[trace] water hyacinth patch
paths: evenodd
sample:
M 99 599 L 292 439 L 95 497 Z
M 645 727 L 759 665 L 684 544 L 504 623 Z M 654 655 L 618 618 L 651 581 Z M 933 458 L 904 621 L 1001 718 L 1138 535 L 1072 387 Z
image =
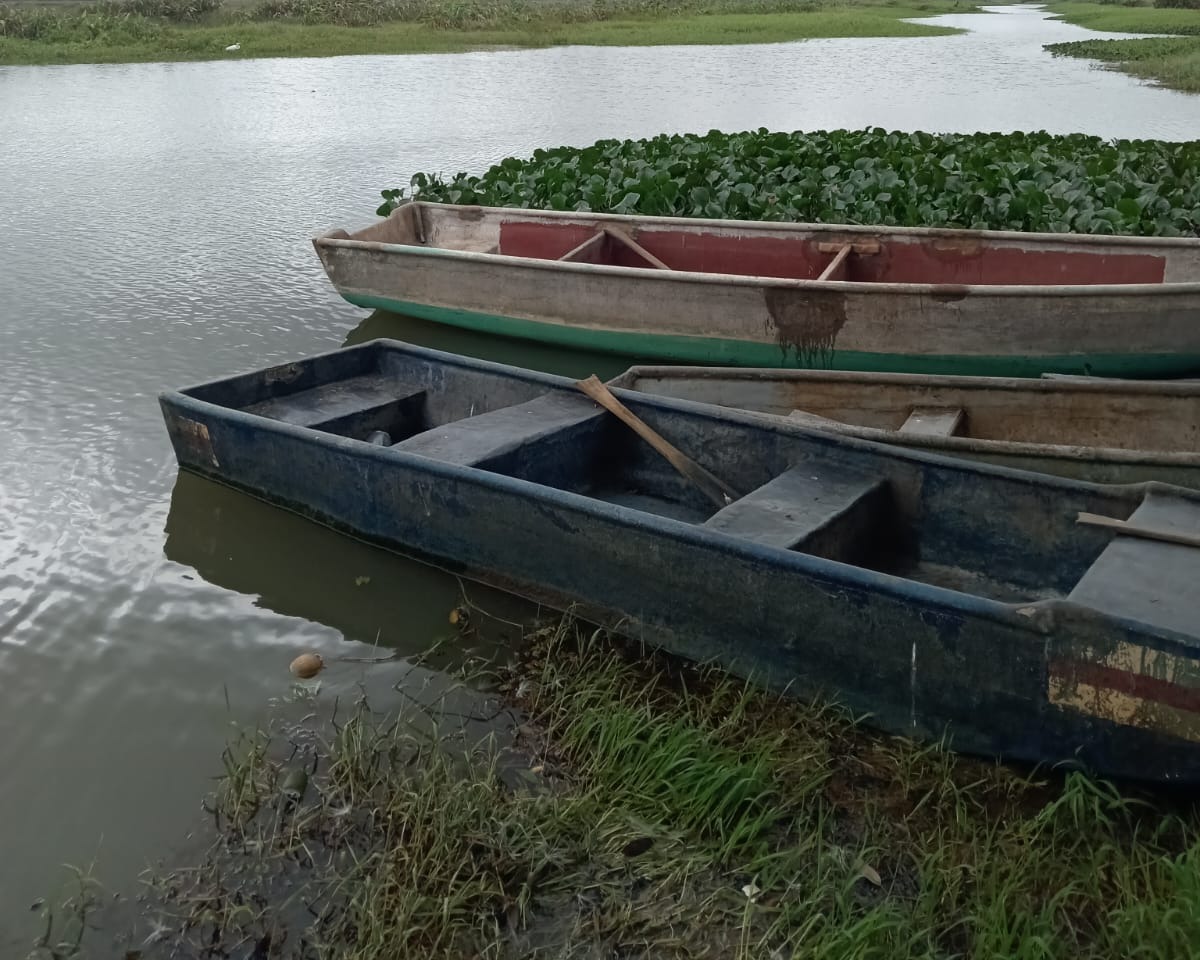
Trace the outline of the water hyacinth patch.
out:
M 801 133 L 772 132 L 765 129 L 729 134 L 715 130 L 703 135 L 664 135 L 642 140 L 602 140 L 588 146 L 536 150 L 529 159 L 507 158 L 480 175 L 418 173 L 411 180 L 412 196 L 435 202 L 690 217 L 917 226 L 1163 236 L 1200 236 L 1200 141 L 1107 140 L 1082 134 L 1014 133 L 941 134 L 892 132 L 879 128 Z M 404 189 L 383 190 L 382 216 L 404 200 Z

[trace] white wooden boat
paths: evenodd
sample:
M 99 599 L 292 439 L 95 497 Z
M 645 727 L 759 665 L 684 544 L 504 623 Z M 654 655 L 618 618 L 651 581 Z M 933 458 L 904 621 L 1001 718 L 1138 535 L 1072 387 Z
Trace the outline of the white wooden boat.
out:
M 350 302 L 491 333 L 657 360 L 759 367 L 802 367 L 951 374 L 1035 376 L 1045 372 L 1131 377 L 1182 376 L 1200 368 L 1200 239 L 1141 238 L 639 217 L 409 202 L 382 221 L 352 234 L 338 229 L 313 241 L 334 287 Z

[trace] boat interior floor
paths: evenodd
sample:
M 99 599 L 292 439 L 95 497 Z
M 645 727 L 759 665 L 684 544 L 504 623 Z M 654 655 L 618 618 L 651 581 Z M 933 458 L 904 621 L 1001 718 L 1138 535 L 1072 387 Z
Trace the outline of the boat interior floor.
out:
M 408 383 L 387 372 L 374 371 L 246 405 L 244 411 L 451 464 L 481 469 L 700 526 L 762 546 L 800 552 L 997 600 L 1020 602 L 1068 595 L 1097 608 L 1172 625 L 1186 612 L 1171 596 L 1187 597 L 1189 584 L 1200 582 L 1200 550 L 1119 537 L 1110 545 L 1070 558 L 1068 572 L 1047 585 L 1015 572 L 1026 563 L 1009 564 L 1006 575 L 993 573 L 995 548 L 982 538 L 968 557 L 945 546 L 963 540 L 942 516 L 951 500 L 925 502 L 926 491 L 900 496 L 891 479 L 865 460 L 809 452 L 768 469 L 734 444 L 708 454 L 708 438 L 666 412 L 647 410 L 667 434 L 682 433 L 684 450 L 739 485 L 744 494 L 720 510 L 627 427 L 580 393 L 545 389 L 523 381 L 479 394 L 450 389 L 433 379 Z M 1200 507 L 1190 503 L 1163 504 L 1149 498 L 1136 515 L 1200 530 Z M 1142 586 L 1121 587 L 1122 578 L 1138 568 L 1159 581 L 1153 610 L 1144 609 Z

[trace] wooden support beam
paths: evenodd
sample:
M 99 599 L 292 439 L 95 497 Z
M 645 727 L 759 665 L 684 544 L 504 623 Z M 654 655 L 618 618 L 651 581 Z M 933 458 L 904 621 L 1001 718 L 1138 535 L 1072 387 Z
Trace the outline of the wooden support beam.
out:
M 881 243 L 876 240 L 867 240 L 863 241 L 844 241 L 832 242 L 826 241 L 818 242 L 816 246 L 819 253 L 836 253 L 848 244 L 852 247 L 852 252 L 858 255 L 875 255 L 881 252 Z
M 596 252 L 603 245 L 606 235 L 602 229 L 556 259 L 566 262 L 584 260 L 585 255 L 590 255 Z
M 965 418 L 964 410 L 957 408 L 946 408 L 933 407 L 929 408 L 914 408 L 900 429 L 902 433 L 927 436 L 936 436 L 949 437 L 957 434 Z
M 625 246 L 655 268 L 665 270 L 672 270 L 669 266 L 640 245 L 634 239 L 619 228 L 610 226 L 604 226 L 601 231 Z
M 852 244 L 844 244 L 838 251 L 830 262 L 816 279 L 819 281 L 829 280 L 837 269 L 842 266 L 852 250 Z

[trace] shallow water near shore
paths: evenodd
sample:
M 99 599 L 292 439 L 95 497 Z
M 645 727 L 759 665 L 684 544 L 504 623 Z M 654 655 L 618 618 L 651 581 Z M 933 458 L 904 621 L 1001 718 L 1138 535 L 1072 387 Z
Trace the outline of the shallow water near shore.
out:
M 178 475 L 155 399 L 161 391 L 385 335 L 576 376 L 616 374 L 628 358 L 594 357 L 479 337 L 352 308 L 332 292 L 306 239 L 324 228 L 368 222 L 382 187 L 405 184 L 417 170 L 478 170 L 508 154 L 527 154 L 539 146 L 715 128 L 814 129 L 870 125 L 937 131 L 1041 129 L 1116 137 L 1190 138 L 1200 130 L 1200 98 L 1146 86 L 1083 61 L 1051 58 L 1040 45 L 1099 35 L 1049 20 L 1034 7 L 1004 7 L 998 13 L 935 18 L 972 32 L 943 38 L 815 41 L 752 47 L 576 48 L 426 56 L 0 69 L 0 547 L 0 723 L 0 811 L 6 855 L 0 873 L 0 954 L 21 956 L 34 920 L 28 905 L 62 880 L 61 864 L 96 861 L 97 875 L 113 889 L 132 891 L 138 870 L 174 847 L 195 823 L 231 722 L 253 724 L 288 688 L 287 662 L 301 649 L 363 657 L 377 644 L 416 653 L 444 633 L 461 588 L 451 577 L 343 537 L 204 480 Z M 352 692 L 368 667 L 343 665 L 327 671 L 323 696 Z M 480 600 L 518 615 L 525 607 L 475 590 Z

